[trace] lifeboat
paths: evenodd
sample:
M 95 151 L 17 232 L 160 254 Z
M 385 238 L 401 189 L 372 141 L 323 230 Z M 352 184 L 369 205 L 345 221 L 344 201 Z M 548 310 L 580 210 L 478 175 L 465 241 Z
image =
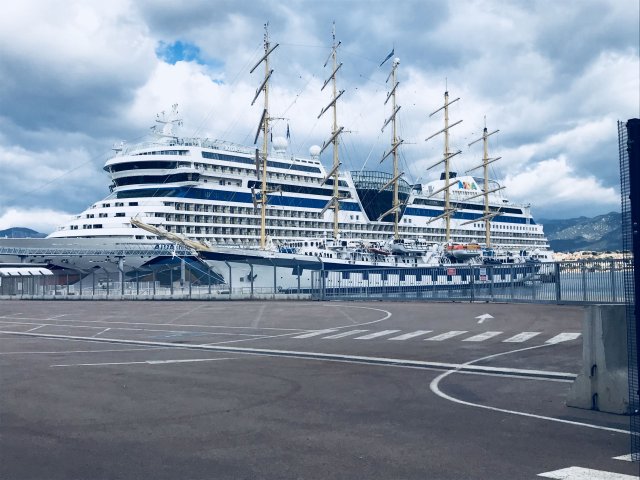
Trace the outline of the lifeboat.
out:
M 452 244 L 448 244 L 446 247 L 446 252 L 457 260 L 462 261 L 468 260 L 472 258 L 480 256 L 482 252 L 481 246 L 476 243 L 463 244 L 459 243 Z

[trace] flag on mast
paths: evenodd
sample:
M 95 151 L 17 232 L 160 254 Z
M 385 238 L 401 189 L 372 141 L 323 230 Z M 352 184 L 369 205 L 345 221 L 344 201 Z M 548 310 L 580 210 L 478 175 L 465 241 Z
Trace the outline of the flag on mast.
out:
M 392 50 L 381 63 L 379 66 L 380 67 L 392 57 L 393 57 L 395 48 L 394 50 L 394 47 Z

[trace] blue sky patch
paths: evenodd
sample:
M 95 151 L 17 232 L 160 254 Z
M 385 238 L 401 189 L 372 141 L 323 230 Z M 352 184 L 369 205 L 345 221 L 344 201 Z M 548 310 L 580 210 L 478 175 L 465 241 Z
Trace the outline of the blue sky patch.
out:
M 200 48 L 195 44 L 187 42 L 183 42 L 178 40 L 178 41 L 171 43 L 160 41 L 156 49 L 156 55 L 165 62 L 173 65 L 179 61 L 192 61 L 203 65 L 207 63 L 202 58 Z

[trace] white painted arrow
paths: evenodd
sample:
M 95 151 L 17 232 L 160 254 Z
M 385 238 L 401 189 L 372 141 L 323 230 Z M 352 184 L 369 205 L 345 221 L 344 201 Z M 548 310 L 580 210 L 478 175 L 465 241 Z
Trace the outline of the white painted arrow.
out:
M 485 321 L 489 319 L 494 318 L 493 316 L 487 313 L 474 317 L 478 319 L 478 324 L 482 324 Z
M 590 469 L 573 466 L 559 470 L 538 474 L 538 476 L 548 478 L 562 480 L 631 480 L 635 478 L 635 476 L 611 472 Z

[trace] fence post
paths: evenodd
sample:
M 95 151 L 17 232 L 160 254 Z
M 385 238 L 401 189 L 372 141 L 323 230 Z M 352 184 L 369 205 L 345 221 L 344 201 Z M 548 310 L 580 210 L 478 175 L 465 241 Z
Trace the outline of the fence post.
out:
M 253 264 L 249 264 L 250 266 L 250 278 L 251 282 L 250 289 L 250 298 L 253 299 L 254 297 L 254 285 Z
M 324 262 L 320 259 L 321 265 L 321 294 L 320 296 L 322 301 L 324 301 L 326 292 L 325 291 L 326 283 L 324 266 Z
M 615 273 L 615 262 L 614 260 L 610 260 L 610 266 L 611 288 L 611 300 L 614 304 L 615 303 L 617 298 L 616 286 Z
M 473 302 L 475 301 L 475 268 L 472 264 L 472 266 L 470 266 L 470 301 Z
M 231 300 L 232 292 L 232 268 L 230 264 L 226 261 L 225 262 L 229 270 L 229 297 Z
M 557 262 L 554 265 L 554 275 L 555 285 L 556 303 L 559 303 L 561 300 L 561 290 L 560 269 L 560 264 L 561 263 Z
M 514 291 L 515 269 L 512 263 L 510 266 L 510 295 L 512 302 L 514 299 Z
M 121 286 L 121 296 L 124 296 L 124 285 L 125 281 L 124 262 L 124 257 L 119 257 L 118 262 L 118 270 L 119 278 Z
M 587 293 L 586 270 L 586 266 L 584 261 L 583 260 L 580 264 L 581 268 L 582 278 L 583 301 L 586 302 L 587 300 Z

